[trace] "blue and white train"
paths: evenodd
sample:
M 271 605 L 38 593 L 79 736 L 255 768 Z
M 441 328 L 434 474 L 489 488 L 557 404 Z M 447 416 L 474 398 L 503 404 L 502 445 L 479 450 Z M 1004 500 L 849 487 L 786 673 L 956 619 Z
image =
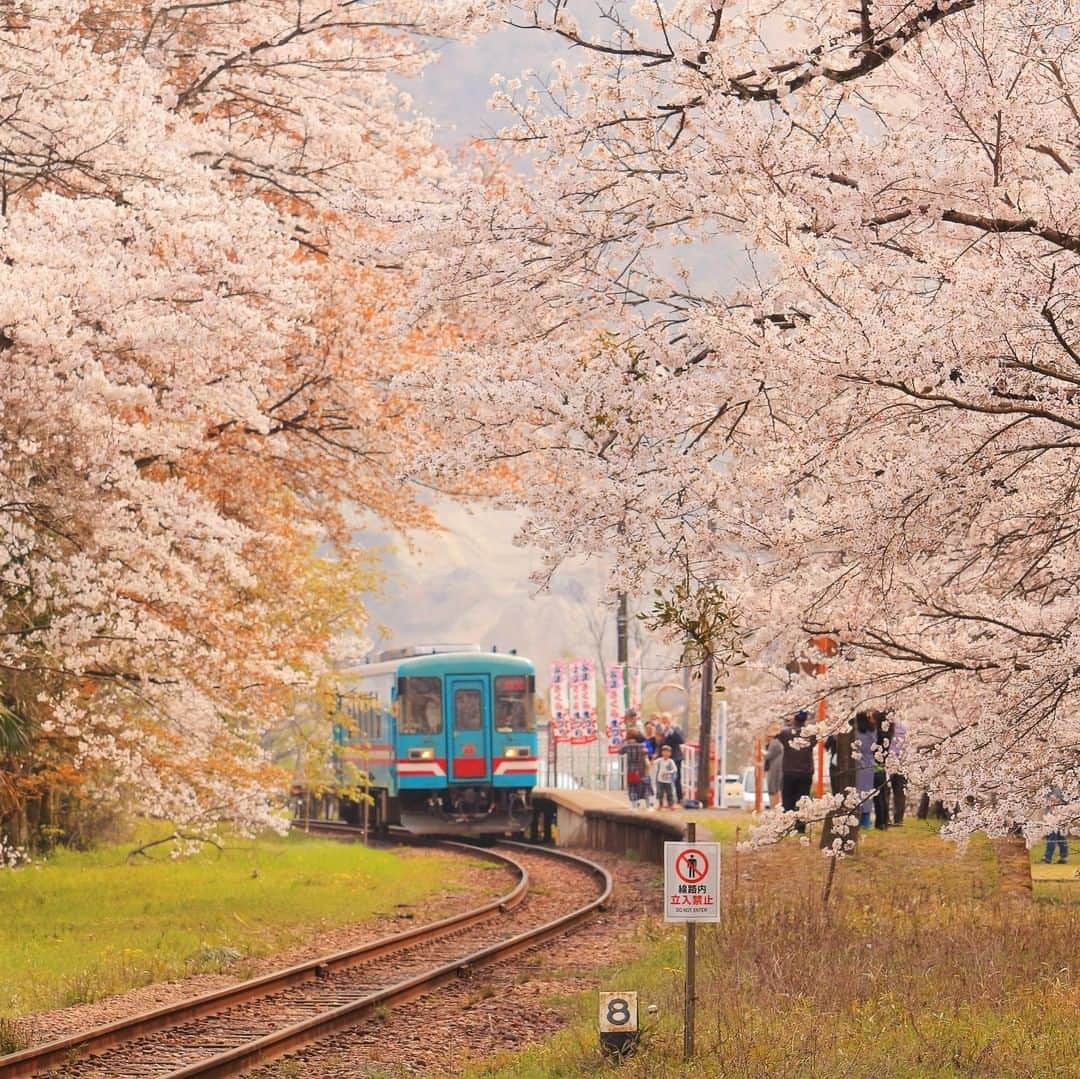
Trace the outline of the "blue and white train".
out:
M 534 707 L 535 669 L 530 660 L 511 654 L 481 652 L 478 646 L 434 646 L 405 649 L 382 657 L 380 662 L 335 672 L 332 689 L 336 773 L 344 785 L 350 775 L 365 774 L 374 805 L 369 810 L 369 823 L 376 827 L 397 824 L 419 834 L 498 834 L 524 831 L 531 818 L 530 792 L 537 782 L 538 765 Z M 355 823 L 360 807 L 344 801 L 341 816 Z

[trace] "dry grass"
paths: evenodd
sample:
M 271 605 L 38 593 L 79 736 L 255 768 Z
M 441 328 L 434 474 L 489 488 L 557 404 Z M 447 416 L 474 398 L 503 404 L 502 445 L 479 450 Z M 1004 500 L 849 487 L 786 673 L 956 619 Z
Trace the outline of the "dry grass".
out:
M 32 1026 L 30 1021 L 5 1017 L 0 1017 L 0 1056 L 17 1052 L 28 1047 L 32 1040 Z
M 989 844 L 976 840 L 962 853 L 941 842 L 927 825 L 915 823 L 866 837 L 857 857 L 840 864 L 828 907 L 821 904 L 825 869 L 819 854 L 790 840 L 773 850 L 741 858 L 737 881 L 729 847 L 724 853 L 726 895 L 723 924 L 699 930 L 697 1055 L 689 1065 L 682 1062 L 682 931 L 655 921 L 642 929 L 654 955 L 602 978 L 597 988 L 639 989 L 644 1003 L 659 1004 L 660 1020 L 646 1036 L 638 1056 L 617 1069 L 629 1079 L 683 1076 L 931 1077 L 940 1076 L 1072 1076 L 1080 1059 L 1080 990 L 1080 907 L 999 898 L 996 862 Z M 476 1074 L 515 1076 L 576 1076 L 609 1069 L 596 1050 L 595 997 L 564 1002 L 577 1021 L 571 1030 L 541 1048 Z

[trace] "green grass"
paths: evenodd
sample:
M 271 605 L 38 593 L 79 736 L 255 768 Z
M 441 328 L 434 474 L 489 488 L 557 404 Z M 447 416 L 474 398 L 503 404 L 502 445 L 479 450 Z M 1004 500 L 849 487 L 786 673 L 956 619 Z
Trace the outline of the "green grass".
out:
M 1074 836 L 1069 839 L 1069 862 L 1064 865 L 1057 863 L 1058 851 L 1055 849 L 1055 862 L 1049 866 L 1041 862 L 1045 849 L 1045 840 L 1040 840 L 1033 845 L 1030 851 L 1031 870 L 1035 895 L 1040 900 L 1057 903 L 1080 905 L 1080 837 Z
M 1074 1076 L 1080 1053 L 1080 920 L 1075 906 L 1001 899 L 997 893 L 997 864 L 990 844 L 977 836 L 963 851 L 938 839 L 933 822 L 912 821 L 899 829 L 862 835 L 858 856 L 839 863 L 828 907 L 821 905 L 826 866 L 818 853 L 789 839 L 770 851 L 740 855 L 737 875 L 732 846 L 737 826 L 745 837 L 746 820 L 709 820 L 709 829 L 722 843 L 723 922 L 699 928 L 697 1054 L 691 1063 L 682 1062 L 683 929 L 650 918 L 626 948 L 636 959 L 599 974 L 596 989 L 638 989 L 643 1017 L 648 1003 L 659 1005 L 659 1019 L 649 1021 L 638 1056 L 617 1066 L 604 1061 L 598 1050 L 595 993 L 552 1000 L 567 1018 L 567 1028 L 550 1040 L 519 1055 L 504 1054 L 468 1074 L 509 1079 L 616 1074 L 628 1078 L 757 1076 L 925 1079 L 937 1077 Z
M 10 1017 L 100 998 L 138 985 L 199 972 L 229 971 L 242 978 L 245 959 L 274 952 L 306 938 L 312 931 L 360 921 L 410 904 L 421 909 L 485 865 L 442 856 L 397 853 L 296 835 L 230 841 L 222 853 L 209 849 L 190 859 L 172 860 L 159 848 L 153 861 L 126 862 L 133 843 L 86 852 L 58 850 L 48 862 L 0 874 L 0 1015 Z M 492 891 L 498 891 L 503 878 L 492 875 Z

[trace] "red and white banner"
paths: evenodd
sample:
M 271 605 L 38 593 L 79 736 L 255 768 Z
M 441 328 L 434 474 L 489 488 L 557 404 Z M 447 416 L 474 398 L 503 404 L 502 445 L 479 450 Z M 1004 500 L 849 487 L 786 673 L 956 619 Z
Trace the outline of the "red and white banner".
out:
M 582 744 L 594 742 L 597 737 L 595 664 L 590 659 L 575 659 L 569 661 L 570 671 L 570 702 L 571 730 L 570 741 L 574 744 Z
M 557 660 L 551 663 L 550 688 L 550 737 L 556 741 L 569 741 L 571 737 L 571 714 L 569 680 L 570 666 L 569 661 Z
M 623 666 L 615 664 L 608 667 L 606 688 L 606 730 L 607 750 L 608 754 L 617 754 L 625 738 L 625 713 L 624 709 L 625 691 Z

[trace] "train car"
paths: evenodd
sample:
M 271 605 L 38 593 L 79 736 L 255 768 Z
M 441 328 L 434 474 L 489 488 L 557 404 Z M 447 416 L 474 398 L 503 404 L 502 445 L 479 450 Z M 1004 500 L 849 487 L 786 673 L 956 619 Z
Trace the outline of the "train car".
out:
M 485 653 L 475 646 L 427 646 L 401 651 L 382 661 L 338 672 L 334 675 L 335 767 L 342 788 L 362 777 L 375 803 L 368 810 L 373 827 L 397 823 L 418 834 L 503 834 L 523 831 L 531 818 L 530 792 L 537 782 L 537 740 L 534 715 L 535 669 L 531 661 L 513 654 Z M 359 807 L 344 800 L 342 816 L 355 822 Z

